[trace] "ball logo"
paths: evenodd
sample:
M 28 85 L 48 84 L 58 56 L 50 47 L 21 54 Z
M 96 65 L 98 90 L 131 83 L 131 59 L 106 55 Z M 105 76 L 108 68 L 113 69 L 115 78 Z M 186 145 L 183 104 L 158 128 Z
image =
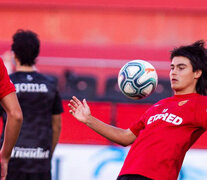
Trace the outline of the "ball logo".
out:
M 147 74 L 154 71 L 154 69 L 152 68 L 147 68 L 144 70 L 148 73 Z

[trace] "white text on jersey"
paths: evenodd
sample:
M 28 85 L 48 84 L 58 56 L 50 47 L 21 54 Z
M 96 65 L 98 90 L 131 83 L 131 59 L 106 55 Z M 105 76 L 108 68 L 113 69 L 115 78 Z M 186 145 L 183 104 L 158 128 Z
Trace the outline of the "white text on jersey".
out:
M 43 149 L 39 147 L 37 148 L 28 148 L 14 147 L 12 151 L 11 157 L 14 158 L 25 158 L 40 159 L 45 159 L 49 158 L 49 150 L 43 151 Z
M 183 120 L 182 118 L 171 113 L 165 113 L 161 114 L 157 114 L 153 116 L 152 116 L 148 119 L 147 124 L 150 124 L 158 120 L 162 120 L 167 122 L 170 123 L 174 124 L 175 125 L 179 125 L 181 124 Z
M 48 92 L 48 88 L 47 88 L 46 84 L 42 83 L 41 84 L 35 83 L 16 83 L 15 86 L 16 89 L 16 93 L 23 92 L 39 92 L 46 93 Z

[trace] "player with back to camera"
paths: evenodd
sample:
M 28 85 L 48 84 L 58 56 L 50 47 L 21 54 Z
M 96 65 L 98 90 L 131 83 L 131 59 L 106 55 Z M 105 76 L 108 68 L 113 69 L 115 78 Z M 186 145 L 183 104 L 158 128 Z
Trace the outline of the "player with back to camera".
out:
M 161 100 L 152 106 L 128 129 L 122 129 L 106 124 L 92 116 L 90 109 L 85 99 L 82 102 L 75 97 L 70 100 L 69 107 L 71 108 L 70 113 L 77 119 L 98 133 L 112 141 L 121 145 L 126 146 L 132 144 L 117 180 L 147 180 L 151 179 L 156 180 L 176 180 L 182 165 L 186 153 L 194 143 L 204 132 L 207 128 L 207 56 L 204 41 L 201 40 L 196 42 L 191 45 L 183 46 L 174 49 L 171 53 L 170 77 L 171 87 L 174 92 L 174 96 Z
M 50 76 L 41 74 L 42 73 L 37 72 L 35 66 L 40 47 L 40 42 L 37 34 L 31 31 L 18 30 L 13 36 L 13 41 L 11 49 L 14 53 L 14 58 L 16 66 L 16 72 L 10 75 L 10 77 L 16 88 L 17 96 L 23 112 L 23 122 L 19 137 L 15 146 L 13 149 L 11 159 L 9 163 L 8 170 L 7 180 L 51 180 L 51 161 L 52 155 L 59 138 L 61 127 L 61 114 L 63 111 L 62 104 L 57 87 L 57 80 Z M 3 122 L 6 123 L 6 117 L 4 112 L 3 115 Z

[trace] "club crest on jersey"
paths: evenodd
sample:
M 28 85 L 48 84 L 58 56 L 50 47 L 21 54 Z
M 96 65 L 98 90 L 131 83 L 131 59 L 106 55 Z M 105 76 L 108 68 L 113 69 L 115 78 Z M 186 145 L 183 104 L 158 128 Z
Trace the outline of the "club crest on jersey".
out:
M 177 104 L 180 106 L 182 106 L 188 102 L 190 100 L 184 100 L 182 101 L 181 101 Z
M 32 81 L 33 79 L 33 78 L 29 73 L 26 78 L 27 78 L 28 81 Z

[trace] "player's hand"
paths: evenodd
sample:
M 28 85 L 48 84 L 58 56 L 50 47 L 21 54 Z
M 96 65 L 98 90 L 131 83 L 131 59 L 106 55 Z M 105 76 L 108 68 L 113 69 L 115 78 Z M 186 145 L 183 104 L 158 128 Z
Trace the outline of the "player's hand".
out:
M 1 180 L 6 180 L 7 172 L 8 168 L 8 164 L 9 160 L 4 160 L 6 159 L 1 158 L 1 151 L 0 154 L 0 159 L 1 163 L 0 161 L 1 167 Z
M 77 119 L 81 122 L 85 123 L 86 124 L 89 119 L 91 115 L 90 109 L 85 99 L 84 98 L 82 103 L 77 97 L 73 96 L 68 105 L 70 108 L 69 112 Z

